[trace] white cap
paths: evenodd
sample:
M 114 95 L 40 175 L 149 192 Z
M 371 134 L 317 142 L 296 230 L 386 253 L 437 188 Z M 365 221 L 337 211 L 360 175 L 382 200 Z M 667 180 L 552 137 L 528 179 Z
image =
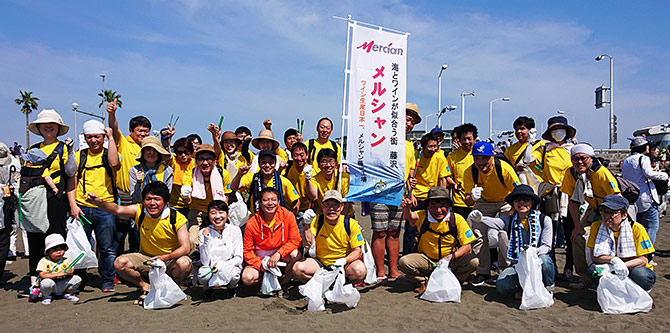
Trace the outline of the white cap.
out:
M 83 132 L 85 135 L 88 134 L 105 134 L 105 127 L 103 123 L 97 120 L 87 120 L 83 125 Z

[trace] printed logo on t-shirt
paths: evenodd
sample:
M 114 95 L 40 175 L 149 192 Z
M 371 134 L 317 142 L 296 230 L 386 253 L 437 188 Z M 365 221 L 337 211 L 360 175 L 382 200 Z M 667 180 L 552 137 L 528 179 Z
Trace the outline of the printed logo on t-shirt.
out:
M 610 181 L 609 183 L 612 189 L 615 189 L 616 187 L 617 186 L 613 183 L 615 182 Z
M 651 244 L 650 240 L 642 240 L 644 241 L 640 242 L 641 246 L 643 249 L 647 249 L 651 248 Z
M 293 190 L 293 191 L 295 195 L 298 195 L 298 193 L 296 189 Z
M 473 234 L 471 230 L 467 230 L 465 233 L 466 237 L 469 238 L 473 237 Z
M 229 184 L 227 184 L 226 187 L 227 190 L 230 190 L 231 189 L 231 185 Z
M 450 172 L 450 170 L 449 166 L 446 166 L 447 173 L 448 172 Z
M 357 237 L 357 239 L 359 242 L 364 240 L 363 239 L 363 238 L 361 234 L 359 233 Z

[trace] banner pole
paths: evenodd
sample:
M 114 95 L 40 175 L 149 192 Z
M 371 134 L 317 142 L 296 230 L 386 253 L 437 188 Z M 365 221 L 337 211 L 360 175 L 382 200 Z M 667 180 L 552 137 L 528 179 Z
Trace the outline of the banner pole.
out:
M 347 161 L 348 150 L 344 152 L 345 142 L 344 134 L 345 132 L 345 121 L 348 117 L 348 86 L 350 75 L 350 55 L 351 49 L 350 45 L 351 41 L 351 35 L 353 31 L 352 26 L 356 22 L 352 20 L 352 16 L 348 14 L 347 21 L 347 38 L 346 45 L 347 45 L 345 59 L 345 61 L 343 99 L 342 111 L 341 140 L 342 157 L 339 165 L 338 180 L 338 189 L 342 189 L 342 178 L 344 161 Z M 350 124 L 347 120 L 347 126 Z

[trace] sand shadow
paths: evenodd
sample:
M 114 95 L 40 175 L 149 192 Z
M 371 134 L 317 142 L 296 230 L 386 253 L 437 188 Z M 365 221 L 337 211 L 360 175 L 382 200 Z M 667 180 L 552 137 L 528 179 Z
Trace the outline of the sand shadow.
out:
M 597 302 L 597 295 L 595 290 L 587 289 L 589 290 L 570 290 L 563 292 L 554 292 L 554 298 L 566 304 L 568 307 L 577 306 L 585 310 L 590 311 L 600 312 L 600 307 Z
M 670 257 L 670 250 L 660 250 L 656 249 L 655 253 L 654 251 L 654 256 L 663 257 L 661 258 L 666 258 Z
M 520 300 L 516 300 L 513 296 L 504 295 L 497 291 L 495 285 L 491 285 L 485 284 L 481 286 L 473 286 L 468 283 L 461 288 L 464 290 L 470 290 L 479 295 L 484 296 L 484 300 L 489 302 L 493 302 L 506 305 L 509 308 L 518 308 L 520 304 Z

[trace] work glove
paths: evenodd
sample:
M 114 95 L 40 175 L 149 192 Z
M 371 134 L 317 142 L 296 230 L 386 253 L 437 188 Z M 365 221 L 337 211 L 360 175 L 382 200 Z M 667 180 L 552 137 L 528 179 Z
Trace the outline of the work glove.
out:
M 481 222 L 483 219 L 483 215 L 479 210 L 475 209 L 473 209 L 469 214 L 467 217 L 467 219 L 471 222 Z
M 532 154 L 533 146 L 532 147 L 532 143 L 529 139 L 529 141 L 524 152 L 523 159 L 523 163 L 527 164 L 531 164 L 534 160 L 535 162 L 535 158 Z
M 476 200 L 480 200 L 482 195 L 483 189 L 482 187 L 474 187 L 472 190 L 471 195 L 473 200 L 478 201 Z
M 313 168 L 313 166 L 311 165 L 306 165 L 303 169 L 303 173 L 305 177 L 306 180 L 310 180 L 312 176 Z
M 302 223 L 307 226 L 311 224 L 312 220 L 316 217 L 316 213 L 311 209 L 307 209 L 303 214 L 303 219 Z
M 192 187 L 190 186 L 182 186 L 181 189 L 181 197 L 185 199 L 188 199 L 190 196 L 192 192 Z
M 615 257 L 610 260 L 610 263 L 615 274 L 620 277 L 623 278 L 627 277 L 629 273 L 628 269 L 623 261 L 623 260 L 618 257 Z
M 337 266 L 344 267 L 347 263 L 347 262 L 346 258 L 339 258 L 334 262 L 333 266 Z

